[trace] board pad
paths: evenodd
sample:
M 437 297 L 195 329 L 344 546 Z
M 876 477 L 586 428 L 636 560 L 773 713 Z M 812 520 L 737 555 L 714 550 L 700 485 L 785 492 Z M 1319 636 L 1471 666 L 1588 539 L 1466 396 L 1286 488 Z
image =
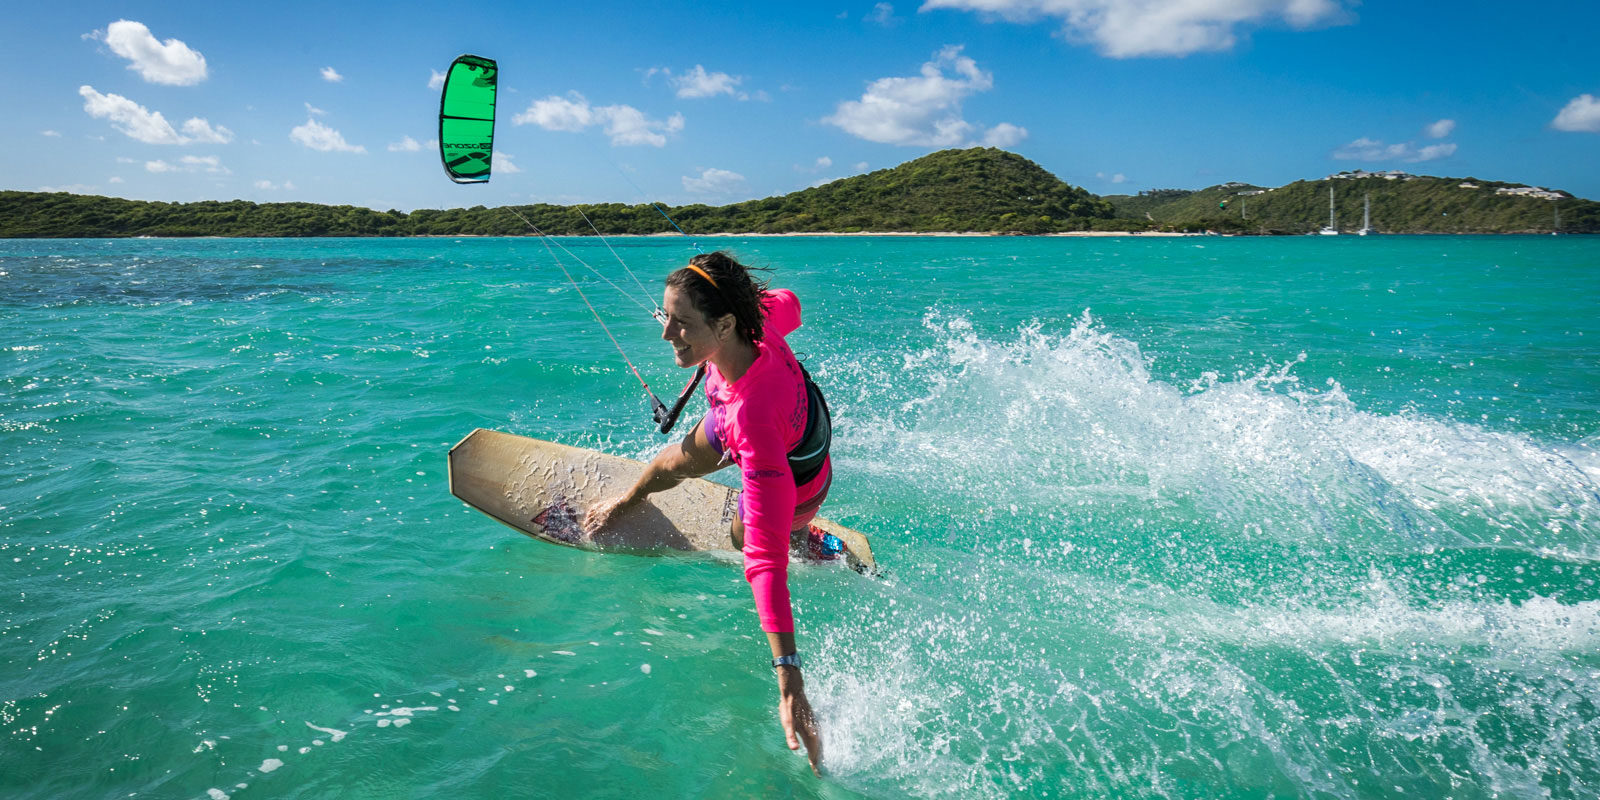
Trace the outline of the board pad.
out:
M 625 492 L 634 483 L 646 465 L 631 459 L 486 429 L 476 429 L 449 451 L 449 481 L 451 493 L 471 506 L 521 532 L 555 544 L 609 552 L 732 551 L 731 526 L 738 509 L 738 490 L 701 479 L 690 479 L 669 490 L 655 494 L 592 537 L 582 532 L 581 519 L 593 502 Z M 866 536 L 820 517 L 811 524 L 843 541 L 847 549 L 843 556 L 853 569 L 867 573 L 877 570 Z

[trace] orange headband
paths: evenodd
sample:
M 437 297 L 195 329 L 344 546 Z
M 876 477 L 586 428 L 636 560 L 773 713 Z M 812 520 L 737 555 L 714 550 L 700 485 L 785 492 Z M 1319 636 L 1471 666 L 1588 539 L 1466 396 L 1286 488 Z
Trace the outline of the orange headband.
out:
M 693 264 L 687 264 L 685 268 L 693 271 L 698 274 L 706 280 L 716 289 L 720 292 L 720 288 L 714 279 L 703 269 Z

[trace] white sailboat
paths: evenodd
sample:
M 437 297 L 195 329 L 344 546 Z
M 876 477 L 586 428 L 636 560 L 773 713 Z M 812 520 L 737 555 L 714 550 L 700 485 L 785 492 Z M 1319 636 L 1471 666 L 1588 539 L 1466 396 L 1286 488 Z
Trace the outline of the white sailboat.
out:
M 1329 223 L 1319 231 L 1320 235 L 1328 236 L 1340 234 L 1336 225 L 1334 201 L 1334 192 L 1333 187 L 1330 183 L 1329 190 Z
M 1357 235 L 1364 236 L 1374 232 L 1370 224 L 1370 194 L 1365 195 L 1363 222 L 1362 227 L 1357 231 Z

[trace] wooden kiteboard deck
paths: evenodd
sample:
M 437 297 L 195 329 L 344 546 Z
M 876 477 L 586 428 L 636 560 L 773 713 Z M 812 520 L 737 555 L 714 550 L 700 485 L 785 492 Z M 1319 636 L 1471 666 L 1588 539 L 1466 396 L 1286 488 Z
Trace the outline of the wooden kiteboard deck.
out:
M 738 510 L 738 490 L 701 479 L 685 480 L 675 488 L 655 494 L 592 537 L 584 533 L 580 524 L 585 512 L 594 502 L 627 491 L 646 465 L 631 459 L 486 429 L 476 429 L 449 451 L 449 483 L 451 493 L 476 509 L 527 535 L 553 543 L 592 550 L 634 552 L 733 550 L 730 527 Z M 845 562 L 858 571 L 869 573 L 877 571 L 869 542 L 863 534 L 819 517 L 811 524 L 843 542 Z

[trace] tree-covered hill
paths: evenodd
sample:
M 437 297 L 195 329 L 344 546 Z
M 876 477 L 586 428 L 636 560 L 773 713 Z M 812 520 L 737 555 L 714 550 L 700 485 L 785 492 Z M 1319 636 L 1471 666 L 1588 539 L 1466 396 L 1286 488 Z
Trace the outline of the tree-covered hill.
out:
M 995 148 L 941 151 L 894 167 L 781 196 L 717 207 L 696 204 L 666 209 L 690 233 L 886 232 L 897 231 L 930 232 L 957 231 L 1037 233 L 1107 227 L 1113 207 L 1080 188 L 1069 185 L 1027 159 Z M 298 203 L 258 204 L 246 201 L 175 203 L 134 201 L 105 197 L 0 191 L 0 237 L 215 236 L 324 236 L 515 235 L 532 233 L 521 220 L 504 208 L 422 209 L 409 213 Z M 593 234 L 585 215 L 604 234 L 671 233 L 670 223 L 651 205 L 598 204 L 568 207 L 539 204 L 515 208 L 546 234 Z
M 921 232 L 1041 233 L 1092 230 L 1176 230 L 1292 234 L 1312 232 L 1326 223 L 1329 185 L 1334 189 L 1340 229 L 1350 233 L 1360 226 L 1362 202 L 1371 196 L 1373 228 L 1382 233 L 1507 233 L 1551 231 L 1559 210 L 1562 232 L 1600 233 L 1600 204 L 1561 192 L 1538 196 L 1519 184 L 1396 174 L 1349 173 L 1272 188 L 1232 182 L 1199 190 L 1169 189 L 1101 198 L 1066 183 L 1028 159 L 992 147 L 942 151 L 893 167 L 780 196 L 722 206 L 690 205 L 665 209 L 688 233 Z M 243 200 L 170 203 L 56 193 L 0 191 L 0 237 L 525 235 L 533 232 L 509 208 L 420 209 L 409 213 L 303 203 L 259 204 Z M 563 206 L 542 204 L 512 207 L 545 233 L 558 235 L 671 233 L 671 225 L 655 206 L 614 204 Z
M 1315 231 L 1328 223 L 1328 187 L 1333 188 L 1337 227 L 1350 234 L 1361 227 L 1365 200 L 1371 198 L 1371 225 L 1378 233 L 1548 233 L 1554 228 L 1558 211 L 1562 233 L 1600 233 L 1600 204 L 1561 192 L 1536 195 L 1538 190 L 1519 184 L 1464 178 L 1446 178 L 1386 173 L 1344 173 L 1321 180 L 1296 182 L 1272 189 L 1234 182 L 1191 192 L 1162 192 L 1104 198 L 1116 205 L 1118 216 L 1180 230 L 1214 230 L 1230 232 L 1295 234 Z

